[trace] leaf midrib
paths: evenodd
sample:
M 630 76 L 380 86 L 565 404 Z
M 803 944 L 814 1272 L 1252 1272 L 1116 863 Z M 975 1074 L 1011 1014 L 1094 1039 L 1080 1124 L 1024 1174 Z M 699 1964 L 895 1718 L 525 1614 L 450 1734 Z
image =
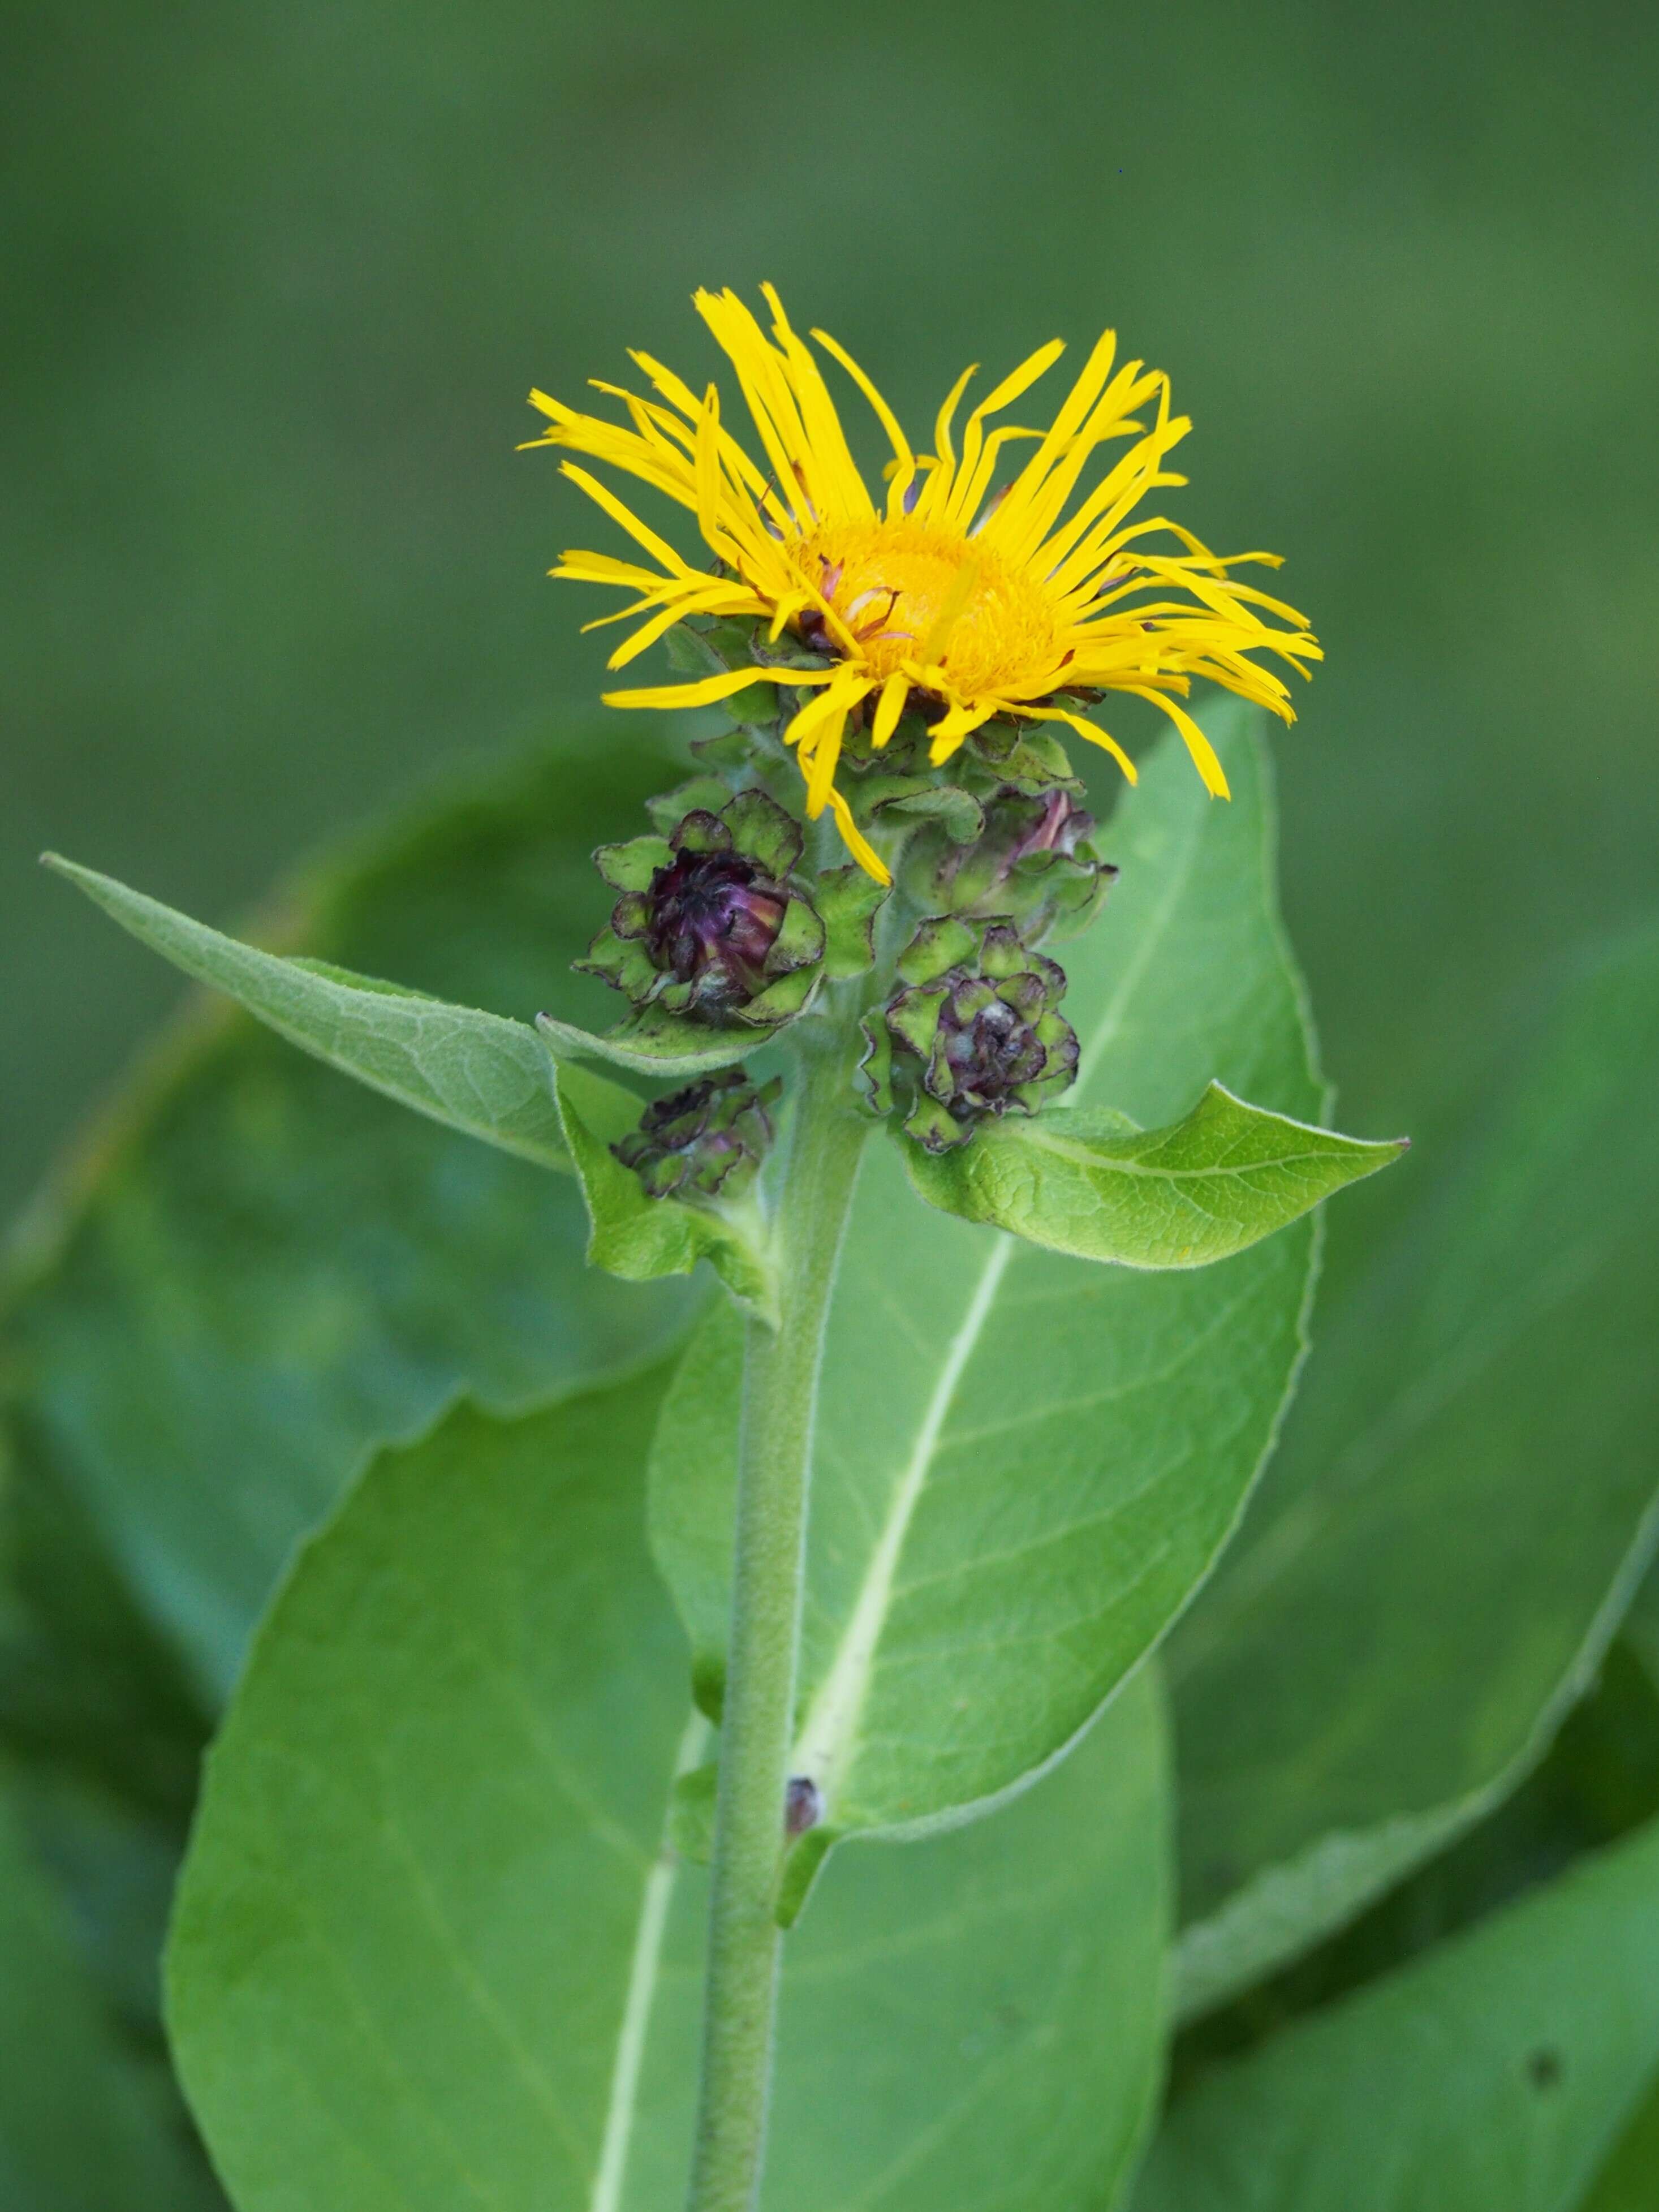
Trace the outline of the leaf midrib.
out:
M 620 2212 L 638 2107 L 642 2063 L 661 1972 L 662 1950 L 681 1861 L 668 1844 L 665 1814 L 663 1846 L 645 1878 L 613 2063 L 599 2154 L 589 2200 L 588 2212 Z M 698 1765 L 712 1729 L 702 1712 L 694 1711 L 681 1736 L 673 1766 L 675 1778 Z
M 1328 1162 L 1334 1148 L 1329 1146 L 1232 1164 L 1218 1164 L 1201 1167 L 1170 1168 L 1146 1165 L 1141 1159 L 1095 1149 L 1075 1139 L 1032 1128 L 1017 1133 L 1022 1145 L 1046 1150 L 1093 1171 L 1163 1182 L 1217 1180 L 1243 1181 L 1255 1175 L 1294 1169 L 1304 1164 Z M 1162 1141 L 1162 1133 L 1151 1133 L 1156 1140 Z

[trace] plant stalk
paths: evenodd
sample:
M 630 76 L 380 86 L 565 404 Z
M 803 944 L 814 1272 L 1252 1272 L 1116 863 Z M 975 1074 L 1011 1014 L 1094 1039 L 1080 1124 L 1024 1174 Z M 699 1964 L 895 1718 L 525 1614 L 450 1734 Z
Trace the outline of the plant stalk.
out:
M 787 1768 L 792 1735 L 812 1437 L 825 1323 L 843 1233 L 868 1124 L 854 1107 L 847 1038 L 839 1036 L 801 1060 L 802 1082 L 778 1191 L 779 1327 L 750 1320 L 746 1344 L 730 1630 L 713 1855 L 702 2080 L 688 2212 L 751 2212 L 758 2194 L 763 2154 L 781 1935 L 775 1913 L 785 1848 Z

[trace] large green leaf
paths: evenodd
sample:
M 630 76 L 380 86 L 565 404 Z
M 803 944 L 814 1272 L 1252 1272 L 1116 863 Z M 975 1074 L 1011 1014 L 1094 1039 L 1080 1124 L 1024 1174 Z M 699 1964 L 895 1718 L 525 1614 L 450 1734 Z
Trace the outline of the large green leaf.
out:
M 1134 2194 L 1135 2212 L 1572 2212 L 1659 2065 L 1659 1826 L 1653 1826 L 1408 1967 L 1213 2072 L 1173 2106 Z
M 685 1310 L 679 1291 L 623 1285 L 586 1270 L 586 1221 L 576 1185 L 378 1098 L 234 1013 L 200 1012 L 127 1095 L 38 1219 L 13 1281 L 6 1327 L 12 1400 L 148 1613 L 185 1654 L 205 1696 L 216 1702 L 234 1677 L 249 1629 L 295 1537 L 324 1511 L 368 1445 L 422 1427 L 459 1388 L 510 1406 L 660 1340 Z M 280 934 L 334 963 L 397 976 L 448 1000 L 492 1006 L 527 1020 L 541 1006 L 595 1025 L 614 1017 L 614 995 L 566 970 L 611 897 L 587 860 L 592 846 L 632 826 L 645 795 L 675 778 L 675 763 L 658 745 L 607 726 L 602 747 L 586 732 L 519 766 L 474 777 L 301 888 Z
M 1314 1940 L 1498 1802 L 1533 1765 L 1594 1671 L 1659 1538 L 1653 1437 L 1659 1423 L 1659 1252 L 1650 1227 L 1659 1205 L 1659 1159 L 1637 1106 L 1659 1061 L 1659 932 L 1647 931 L 1579 963 L 1535 1007 L 1468 1107 L 1468 1126 L 1396 1237 L 1328 1322 L 1284 1444 L 1241 1539 L 1171 1647 L 1182 1784 L 1182 2006 L 1200 2009 Z
M 705 1880 L 663 1847 L 671 1778 L 702 1754 L 708 1723 L 686 1718 L 684 1642 L 644 1549 L 642 1462 L 666 1374 L 659 1368 L 509 1423 L 460 1407 L 422 1444 L 382 1456 L 296 1565 L 259 1637 L 212 1760 L 171 1949 L 171 2022 L 185 2085 L 241 2212 L 314 2204 L 335 2212 L 664 2212 L 681 2201 L 691 2126 Z M 1126 1698 L 1073 1761 L 998 1819 L 921 1845 L 843 1852 L 807 1923 L 788 1939 L 767 2203 L 799 2212 L 1097 2207 L 1109 2202 L 1139 2139 L 1157 2075 L 1165 1893 L 1162 1751 L 1152 1683 Z
M 956 1219 L 916 1202 L 895 1147 L 877 1145 L 866 1163 L 842 1258 L 827 1343 L 810 1535 L 799 1732 L 791 1769 L 818 1782 L 827 1809 L 807 1853 L 848 1831 L 925 1823 L 1012 1788 L 1066 1747 L 1163 1633 L 1210 1566 L 1267 1449 L 1298 1358 L 1314 1238 L 1309 1220 L 1208 1270 L 1157 1274 L 1096 1267 Z M 1210 801 L 1176 745 L 1155 755 L 1104 842 L 1123 872 L 1101 921 L 1065 950 L 1071 983 L 1066 1006 L 1083 1043 L 1077 1098 L 1155 1126 L 1183 1111 L 1212 1079 L 1305 1121 L 1322 1103 L 1296 978 L 1277 922 L 1273 889 L 1273 828 L 1265 755 L 1243 714 L 1228 712 L 1212 725 L 1236 795 L 1231 806 Z M 718 1701 L 720 1628 L 706 1528 L 731 1510 L 733 1410 L 727 1395 L 720 1446 L 719 1382 L 697 1383 L 695 1348 L 678 1389 L 696 1402 L 695 1448 L 681 1456 L 666 1434 L 657 1500 L 656 1547 L 692 1630 L 701 1697 Z
M 19 1826 L 7 1776 L 0 1771 L 0 2199 L 8 2212 L 205 2212 L 217 2199 L 207 2171 L 170 2110 L 167 2086 L 123 2045 L 78 1957 L 62 1904 L 33 1861 Z

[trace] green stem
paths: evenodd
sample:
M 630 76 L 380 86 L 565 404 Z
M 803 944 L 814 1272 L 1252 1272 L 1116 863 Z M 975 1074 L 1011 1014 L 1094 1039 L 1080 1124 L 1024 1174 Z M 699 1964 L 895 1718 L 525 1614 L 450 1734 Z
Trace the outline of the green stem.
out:
M 846 1041 L 802 1059 L 803 1078 L 779 1190 L 780 1326 L 750 1322 L 746 1348 L 731 1623 L 713 1859 L 702 2084 L 689 2212 L 750 2212 L 758 2195 L 769 2086 L 781 1935 L 775 1912 L 784 1852 L 787 1766 L 792 1735 L 811 1455 L 823 1333 L 837 1260 L 868 1124 L 854 1108 Z

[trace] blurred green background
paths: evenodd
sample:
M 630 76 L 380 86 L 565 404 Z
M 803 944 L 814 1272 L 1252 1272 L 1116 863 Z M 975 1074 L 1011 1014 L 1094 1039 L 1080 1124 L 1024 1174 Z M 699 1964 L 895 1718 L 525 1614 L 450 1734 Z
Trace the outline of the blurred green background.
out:
M 49 842 L 205 916 L 232 916 L 311 842 L 404 793 L 447 758 L 529 739 L 597 692 L 605 641 L 575 635 L 603 599 L 543 580 L 562 545 L 599 540 L 547 454 L 515 456 L 532 380 L 568 395 L 642 344 L 702 377 L 714 363 L 686 296 L 696 283 L 779 282 L 797 320 L 834 329 L 918 423 L 966 359 L 1000 371 L 1051 333 L 1086 343 L 1104 323 L 1171 375 L 1195 422 L 1176 512 L 1216 544 L 1281 550 L 1286 595 L 1313 614 L 1330 657 L 1282 743 L 1287 905 L 1352 1127 L 1419 1127 L 1469 1036 L 1553 949 L 1632 914 L 1656 885 L 1659 284 L 1659 13 L 1632 5 L 1189 4 L 1172 13 L 1097 4 L 705 5 L 301 1 L 283 9 L 60 0 L 7 13 L 0 66 L 8 372 L 0 441 L 5 522 L 0 1206 L 9 1207 L 176 990 L 167 971 L 32 864 Z

